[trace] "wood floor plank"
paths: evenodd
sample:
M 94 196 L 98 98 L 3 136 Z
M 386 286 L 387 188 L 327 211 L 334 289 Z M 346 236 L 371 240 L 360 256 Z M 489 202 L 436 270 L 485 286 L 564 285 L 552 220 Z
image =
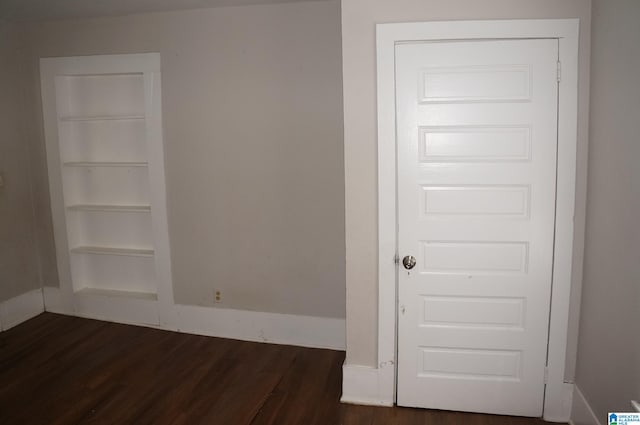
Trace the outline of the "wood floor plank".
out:
M 344 352 L 248 342 L 184 334 L 45 313 L 14 328 L 0 334 L 0 425 L 83 424 L 146 424 L 295 425 L 542 425 L 541 419 L 522 418 L 403 408 L 389 408 L 340 404 Z

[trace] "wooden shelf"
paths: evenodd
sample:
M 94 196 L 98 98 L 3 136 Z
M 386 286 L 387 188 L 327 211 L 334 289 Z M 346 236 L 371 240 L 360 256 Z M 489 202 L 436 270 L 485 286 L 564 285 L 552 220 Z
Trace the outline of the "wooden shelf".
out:
M 104 162 L 82 161 L 72 161 L 68 162 L 64 162 L 63 165 L 69 167 L 147 167 L 149 163 L 145 162 L 124 162 L 120 161 L 114 162 Z
M 119 290 L 101 289 L 88 287 L 75 291 L 74 295 L 87 296 L 121 297 L 137 299 L 148 300 L 157 300 L 157 293 L 148 292 L 130 291 Z
M 145 115 L 105 115 L 103 116 L 69 116 L 59 117 L 59 121 L 64 122 L 89 121 L 106 121 L 129 120 L 145 120 Z
M 81 246 L 70 249 L 70 253 L 83 254 L 108 255 L 126 256 L 147 257 L 151 257 L 155 254 L 153 249 L 130 248 L 112 247 L 89 246 Z
M 102 212 L 126 212 L 145 213 L 149 213 L 151 209 L 150 205 L 117 205 L 95 204 L 76 204 L 67 206 L 67 209 L 74 211 Z

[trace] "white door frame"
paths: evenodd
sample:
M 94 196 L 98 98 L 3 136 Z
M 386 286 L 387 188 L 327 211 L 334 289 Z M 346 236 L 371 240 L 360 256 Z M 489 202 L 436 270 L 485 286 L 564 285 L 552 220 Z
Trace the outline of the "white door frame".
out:
M 572 266 L 577 140 L 578 59 L 579 19 L 545 20 L 453 21 L 377 24 L 378 187 L 378 251 L 379 255 L 378 284 L 378 394 L 381 404 L 392 404 L 396 398 L 397 302 L 397 269 L 395 260 L 397 255 L 396 133 L 395 82 L 395 45 L 404 42 L 448 40 L 553 38 L 559 41 L 561 84 L 559 84 L 556 213 L 550 325 L 548 346 L 547 375 L 543 416 L 545 420 L 563 422 L 568 420 L 570 415 L 573 385 L 564 382 Z

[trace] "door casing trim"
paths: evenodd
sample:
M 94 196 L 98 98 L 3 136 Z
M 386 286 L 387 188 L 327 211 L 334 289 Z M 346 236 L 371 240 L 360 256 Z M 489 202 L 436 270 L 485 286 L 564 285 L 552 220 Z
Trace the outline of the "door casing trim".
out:
M 395 64 L 395 47 L 398 43 L 449 40 L 558 38 L 562 78 L 558 92 L 558 136 L 555 234 L 547 367 L 548 373 L 543 412 L 544 420 L 564 423 L 570 419 L 573 384 L 564 382 L 571 288 L 576 180 L 578 93 L 578 51 L 579 19 L 542 19 L 538 20 L 455 21 L 377 24 L 376 30 L 377 68 L 378 168 L 378 313 L 377 366 L 378 398 L 381 402 L 394 403 L 396 399 L 397 323 L 397 275 L 396 271 L 397 239 Z

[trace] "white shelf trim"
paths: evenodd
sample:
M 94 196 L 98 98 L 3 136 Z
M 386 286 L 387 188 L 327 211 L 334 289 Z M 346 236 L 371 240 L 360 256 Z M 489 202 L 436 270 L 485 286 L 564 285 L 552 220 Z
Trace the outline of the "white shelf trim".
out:
M 75 204 L 67 206 L 67 209 L 74 211 L 101 212 L 126 212 L 143 213 L 147 213 L 151 212 L 151 205 L 126 205 L 104 204 Z
M 108 77 L 127 76 L 139 76 L 141 77 L 145 74 L 142 72 L 112 72 L 108 73 L 62 73 L 57 76 L 64 77 L 77 77 L 81 78 L 86 77 L 103 77 L 110 78 Z
M 143 120 L 146 118 L 145 115 L 103 115 L 101 116 L 67 116 L 59 117 L 59 121 L 64 122 L 87 121 L 105 121 L 128 120 Z
M 70 249 L 70 253 L 83 254 L 110 255 L 130 256 L 151 257 L 155 254 L 153 249 L 132 248 L 114 247 L 92 246 L 80 246 Z
M 145 162 L 136 162 L 114 161 L 107 161 L 103 162 L 93 161 L 71 161 L 67 162 L 64 162 L 63 165 L 69 167 L 147 167 L 149 163 Z

